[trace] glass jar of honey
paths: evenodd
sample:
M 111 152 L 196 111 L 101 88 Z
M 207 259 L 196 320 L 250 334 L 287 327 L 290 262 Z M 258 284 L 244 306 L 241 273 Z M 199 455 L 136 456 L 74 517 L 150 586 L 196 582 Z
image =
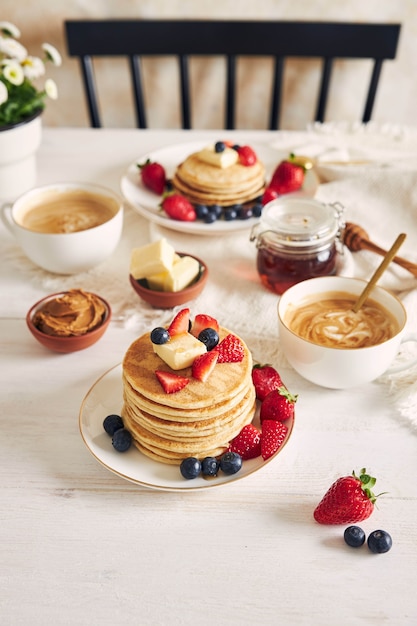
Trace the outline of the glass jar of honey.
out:
M 257 269 L 261 280 L 265 287 L 277 294 L 281 294 L 291 286 L 303 280 L 315 277 L 335 274 L 337 257 L 343 248 L 340 237 L 344 227 L 343 216 L 343 207 L 339 203 L 325 204 L 310 198 L 287 198 L 275 199 L 265 206 L 259 223 L 252 228 L 250 241 L 256 241 L 257 251 Z

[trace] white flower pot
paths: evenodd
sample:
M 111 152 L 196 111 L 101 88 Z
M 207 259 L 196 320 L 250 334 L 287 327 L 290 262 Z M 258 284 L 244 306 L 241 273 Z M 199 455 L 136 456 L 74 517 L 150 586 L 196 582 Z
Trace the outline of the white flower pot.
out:
M 35 186 L 37 177 L 36 164 L 36 154 L 41 142 L 41 133 L 42 129 L 41 118 L 40 114 L 35 117 L 14 126 L 0 127 L 0 200 L 13 200 L 26 191 Z

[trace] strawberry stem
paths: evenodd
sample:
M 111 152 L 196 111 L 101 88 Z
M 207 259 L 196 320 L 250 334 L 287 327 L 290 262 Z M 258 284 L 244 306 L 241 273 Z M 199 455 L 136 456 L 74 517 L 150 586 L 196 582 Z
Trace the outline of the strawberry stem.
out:
M 375 503 L 376 499 L 383 493 L 376 495 L 371 491 L 376 482 L 376 478 L 371 476 L 366 473 L 366 468 L 361 468 L 359 476 L 353 470 L 352 474 L 355 478 L 359 480 L 361 484 L 361 488 L 372 503 Z

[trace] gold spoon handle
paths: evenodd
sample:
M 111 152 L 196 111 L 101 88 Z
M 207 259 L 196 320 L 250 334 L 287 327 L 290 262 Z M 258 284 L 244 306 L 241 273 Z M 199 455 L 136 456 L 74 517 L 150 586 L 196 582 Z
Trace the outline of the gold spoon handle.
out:
M 377 268 L 373 275 L 360 295 L 353 307 L 353 312 L 357 313 L 373 288 L 385 270 L 396 254 L 396 253 L 406 238 L 406 234 L 402 233 L 397 238 L 392 246 L 388 251 L 384 257 L 381 263 Z

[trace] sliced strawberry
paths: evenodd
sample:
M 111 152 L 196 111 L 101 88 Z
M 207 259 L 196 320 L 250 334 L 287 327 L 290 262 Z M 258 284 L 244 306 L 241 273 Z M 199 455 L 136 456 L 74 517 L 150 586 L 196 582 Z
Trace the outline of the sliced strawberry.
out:
M 156 370 L 155 374 L 162 387 L 166 394 L 176 393 L 185 387 L 189 382 L 189 378 L 169 372 L 168 371 Z
M 280 387 L 272 391 L 266 396 L 261 405 L 260 412 L 260 418 L 261 424 L 265 420 L 283 421 L 294 417 L 294 406 L 298 396 L 292 394 L 283 386 Z
M 256 364 L 253 368 L 252 373 L 252 378 L 255 388 L 257 398 L 262 402 L 270 392 L 283 386 L 282 379 L 276 369 L 269 365 L 261 365 Z
M 166 195 L 161 204 L 162 208 L 171 219 L 182 221 L 195 221 L 197 217 L 195 209 L 188 199 L 177 193 Z
M 250 166 L 254 165 L 257 161 L 257 156 L 254 150 L 250 146 L 244 145 L 242 146 L 236 146 L 236 150 L 239 156 L 239 161 L 242 165 L 246 166 Z
M 210 351 L 196 358 L 193 363 L 192 368 L 192 375 L 194 378 L 203 382 L 206 382 L 214 368 L 218 360 L 218 353 L 215 351 Z
M 232 334 L 229 334 L 213 349 L 219 353 L 218 363 L 237 362 L 241 362 L 244 357 L 244 348 L 242 343 L 240 339 L 236 336 Z
M 197 314 L 194 319 L 190 333 L 197 337 L 198 337 L 201 331 L 207 328 L 213 328 L 217 332 L 219 332 L 219 325 L 216 319 L 208 315 L 204 314 Z
M 149 158 L 142 164 L 138 164 L 138 168 L 140 169 L 141 179 L 144 186 L 161 196 L 164 191 L 166 183 L 166 175 L 165 170 L 162 165 L 156 162 L 151 162 Z
M 267 187 L 264 192 L 262 198 L 262 205 L 264 206 L 271 201 L 277 198 L 279 194 L 276 190 L 271 187 Z
M 261 433 L 256 427 L 250 424 L 244 426 L 238 435 L 230 442 L 229 449 L 231 451 L 240 454 L 243 460 L 246 460 L 260 456 L 261 452 Z
M 287 426 L 281 422 L 274 420 L 265 420 L 262 424 L 261 449 L 261 454 L 263 459 L 266 460 L 276 453 L 285 440 L 288 430 Z
M 174 318 L 168 328 L 168 332 L 171 337 L 179 334 L 188 332 L 189 328 L 190 312 L 190 308 L 184 308 L 179 311 Z

